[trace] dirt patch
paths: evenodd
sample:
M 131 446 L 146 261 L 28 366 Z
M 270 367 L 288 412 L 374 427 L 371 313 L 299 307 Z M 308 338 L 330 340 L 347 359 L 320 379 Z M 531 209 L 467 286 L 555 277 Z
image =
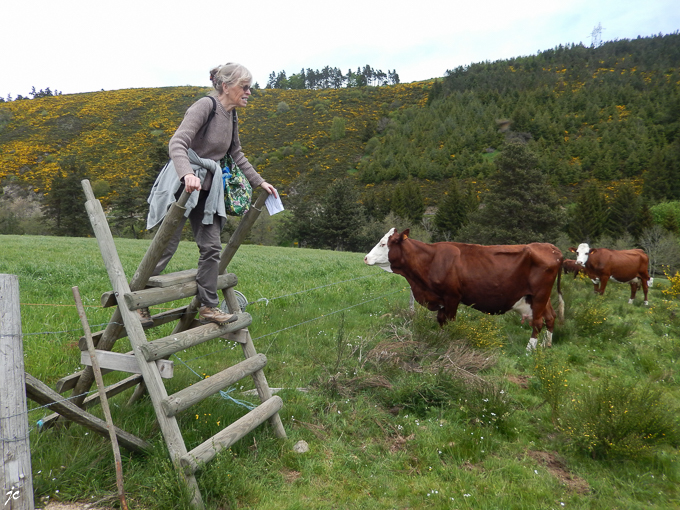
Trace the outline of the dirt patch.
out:
M 35 508 L 38 510 L 42 509 L 46 510 L 113 510 L 113 507 L 105 507 L 99 506 L 95 503 L 64 502 L 58 502 L 54 501 L 50 502 L 45 506 L 42 504 L 37 504 Z
M 545 466 L 547 470 L 571 491 L 580 494 L 586 494 L 590 492 L 590 488 L 588 484 L 585 480 L 570 473 L 563 462 L 558 458 L 556 453 L 528 450 L 527 454 L 541 465 Z
M 526 389 L 529 387 L 529 381 L 530 377 L 528 376 L 514 375 L 508 375 L 507 377 L 508 381 L 517 385 L 521 388 Z

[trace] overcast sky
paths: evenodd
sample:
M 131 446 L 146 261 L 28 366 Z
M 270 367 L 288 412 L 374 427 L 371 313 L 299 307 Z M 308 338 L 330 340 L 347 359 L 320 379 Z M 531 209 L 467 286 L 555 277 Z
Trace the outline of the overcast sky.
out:
M 404 83 L 444 76 L 447 70 L 468 64 L 534 54 L 561 44 L 580 43 L 590 46 L 593 29 L 600 24 L 602 41 L 667 34 L 680 30 L 680 2 L 676 0 L 521 0 L 517 1 L 457 0 L 344 0 L 335 2 L 304 0 L 209 1 L 203 0 L 10 0 L 3 5 L 0 26 L 0 97 L 28 95 L 33 87 L 69 94 L 102 90 L 190 85 L 209 86 L 209 69 L 225 62 L 238 62 L 249 68 L 262 88 L 272 72 L 298 73 L 302 68 L 321 69 L 327 65 L 345 72 L 367 65 L 383 71 L 396 70 Z

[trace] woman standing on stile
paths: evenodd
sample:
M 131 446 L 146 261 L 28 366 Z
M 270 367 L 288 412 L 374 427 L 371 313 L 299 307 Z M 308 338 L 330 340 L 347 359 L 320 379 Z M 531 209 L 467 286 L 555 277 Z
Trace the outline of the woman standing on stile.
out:
M 191 194 L 187 202 L 185 217 L 189 219 L 200 254 L 196 279 L 200 303 L 199 320 L 203 323 L 225 324 L 237 320 L 234 315 L 225 313 L 218 308 L 217 282 L 221 249 L 220 234 L 226 220 L 222 174 L 220 162 L 229 153 L 254 189 L 257 185 L 276 197 L 276 189 L 261 177 L 243 154 L 238 133 L 238 121 L 235 108 L 245 107 L 251 94 L 252 75 L 243 65 L 232 63 L 211 69 L 210 77 L 214 90 L 210 97 L 204 97 L 195 102 L 186 112 L 182 122 L 169 142 L 170 161 L 159 175 L 148 199 L 150 205 L 146 228 L 151 228 L 161 221 L 172 203 L 176 201 L 184 190 Z M 181 222 L 152 274 L 157 275 L 163 270 L 176 250 L 179 243 L 184 222 Z M 138 309 L 143 326 L 153 324 L 148 309 Z

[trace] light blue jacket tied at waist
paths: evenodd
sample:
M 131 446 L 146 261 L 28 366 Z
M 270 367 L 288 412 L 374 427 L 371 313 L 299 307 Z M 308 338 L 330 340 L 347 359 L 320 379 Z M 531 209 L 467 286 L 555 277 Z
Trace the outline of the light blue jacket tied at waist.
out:
M 202 223 L 208 225 L 213 223 L 213 218 L 216 213 L 221 223 L 220 228 L 224 226 L 227 217 L 225 209 L 223 179 L 221 178 L 222 172 L 219 163 L 210 159 L 200 158 L 193 149 L 188 149 L 188 155 L 194 173 L 203 183 L 208 171 L 213 175 L 212 184 L 206 201 Z M 170 207 L 176 201 L 175 196 L 180 187 L 181 183 L 175 170 L 174 164 L 171 159 L 159 174 L 147 200 L 149 204 L 149 211 L 147 219 L 147 229 L 151 229 L 162 221 Z M 199 197 L 199 190 L 192 192 L 186 204 L 186 212 L 183 216 L 187 217 L 196 205 Z

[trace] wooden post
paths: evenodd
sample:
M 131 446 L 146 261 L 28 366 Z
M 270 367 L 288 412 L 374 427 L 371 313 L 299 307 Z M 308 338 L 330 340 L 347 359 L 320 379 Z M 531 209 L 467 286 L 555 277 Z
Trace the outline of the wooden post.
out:
M 115 461 L 117 485 L 120 503 L 123 510 L 128 510 L 124 489 L 121 457 L 116 434 L 114 427 L 106 394 L 106 389 L 98 362 L 97 357 L 85 311 L 78 288 L 72 286 L 72 290 L 83 328 L 85 337 L 88 344 L 88 351 L 91 359 L 92 367 L 97 385 L 102 407 L 106 420 L 113 451 Z
M 34 510 L 34 503 L 25 381 L 24 357 L 22 339 L 18 277 L 14 275 L 0 274 L 0 460 L 0 470 L 2 482 L 1 491 L 2 503 L 0 507 L 4 510 Z

